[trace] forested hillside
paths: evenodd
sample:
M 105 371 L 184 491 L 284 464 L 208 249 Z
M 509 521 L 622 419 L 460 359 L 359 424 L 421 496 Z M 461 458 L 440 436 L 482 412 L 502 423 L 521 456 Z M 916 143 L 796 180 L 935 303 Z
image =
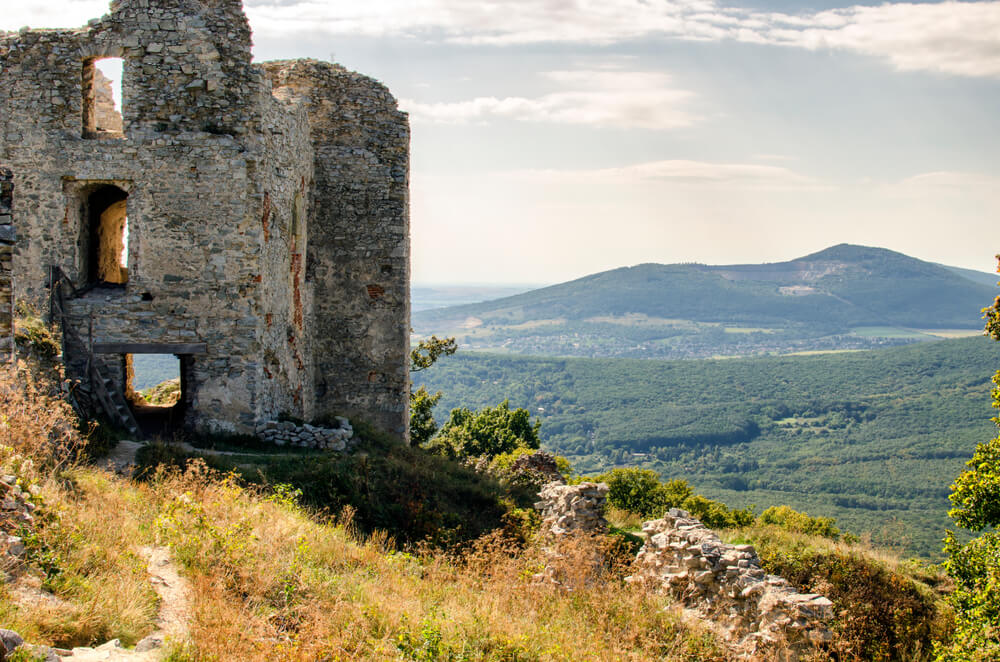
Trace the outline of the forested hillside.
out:
M 481 407 L 509 398 L 511 405 L 528 407 L 542 420 L 542 447 L 567 456 L 580 472 L 595 472 L 617 466 L 642 466 L 656 470 L 665 478 L 686 478 L 701 492 L 735 506 L 787 504 L 815 515 L 832 516 L 854 533 L 868 533 L 885 545 L 902 540 L 909 551 L 929 556 L 938 553 L 946 521 L 948 487 L 978 442 L 990 437 L 989 368 L 996 363 L 996 347 L 983 338 L 966 338 L 877 351 L 806 356 L 690 361 L 531 358 L 463 353 L 442 360 L 434 368 L 415 375 L 415 382 L 445 393 L 436 413 L 441 420 L 452 407 Z
M 912 342 L 979 328 L 978 309 L 993 297 L 993 289 L 984 279 L 990 275 L 954 269 L 918 260 L 890 250 L 842 244 L 789 262 L 757 265 L 646 264 L 594 274 L 577 280 L 497 300 L 414 313 L 413 325 L 418 335 L 456 335 L 467 347 L 527 354 L 571 356 L 615 356 L 641 358 L 683 358 L 838 349 L 859 349 Z

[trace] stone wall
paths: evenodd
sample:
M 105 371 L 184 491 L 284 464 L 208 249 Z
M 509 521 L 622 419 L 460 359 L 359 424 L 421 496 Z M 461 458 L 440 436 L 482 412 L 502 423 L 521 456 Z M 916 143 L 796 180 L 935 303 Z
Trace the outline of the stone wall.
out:
M 95 68 L 93 81 L 94 97 L 95 122 L 97 130 L 119 134 L 123 133 L 123 123 L 121 114 L 115 107 L 111 82 L 100 70 Z
M 353 428 L 345 417 L 337 417 L 338 427 L 316 426 L 308 424 L 299 425 L 289 421 L 269 421 L 259 425 L 256 434 L 263 440 L 279 446 L 288 446 L 345 452 L 353 449 L 358 441 L 353 434 Z
M 540 511 L 542 518 L 541 530 L 545 535 L 560 536 L 574 533 L 593 534 L 607 533 L 607 523 L 604 517 L 604 511 L 608 486 L 603 483 L 586 482 L 575 485 L 566 485 L 559 482 L 553 482 L 544 486 L 539 493 L 540 500 L 534 504 L 535 509 Z
M 13 173 L 8 169 L 0 166 L 0 361 L 7 361 L 13 354 L 13 281 L 12 264 L 15 235 L 13 220 Z
M 683 510 L 671 509 L 665 518 L 644 523 L 642 532 L 645 542 L 636 559 L 637 571 L 626 581 L 670 594 L 685 605 L 712 619 L 723 638 L 730 642 L 739 656 L 750 657 L 766 653 L 779 660 L 795 660 L 829 640 L 832 635 L 826 623 L 833 617 L 832 602 L 819 595 L 798 593 L 785 579 L 765 573 L 752 545 L 726 545 L 711 531 Z
M 319 416 L 337 413 L 365 418 L 378 411 L 371 423 L 402 437 L 408 427 L 409 273 L 408 121 L 385 86 L 374 80 L 332 64 L 311 60 L 263 63 L 277 98 L 302 105 L 308 113 L 314 153 L 315 186 L 309 191 L 309 245 L 305 257 L 305 275 L 314 292 L 312 326 L 316 346 L 314 392 Z
M 58 265 L 83 292 L 69 301 L 67 324 L 83 342 L 64 342 L 69 377 L 87 388 L 87 346 L 91 342 L 203 344 L 207 352 L 181 356 L 184 424 L 201 430 L 246 433 L 282 414 L 306 420 L 341 415 L 364 420 L 405 439 L 408 420 L 408 123 L 388 91 L 380 83 L 332 64 L 310 61 L 257 66 L 251 63 L 250 34 L 240 0 L 115 0 L 109 14 L 76 30 L 25 30 L 0 36 L 0 160 L 13 169 L 20 198 L 30 201 L 18 216 L 18 245 L 13 258 L 14 296 L 44 309 L 50 268 Z M 127 272 L 114 279 L 115 245 L 93 230 L 99 198 L 124 197 L 128 231 Z M 121 129 L 108 126 L 108 89 L 94 62 L 105 57 L 123 58 Z M 128 361 L 119 354 L 98 357 L 127 392 Z

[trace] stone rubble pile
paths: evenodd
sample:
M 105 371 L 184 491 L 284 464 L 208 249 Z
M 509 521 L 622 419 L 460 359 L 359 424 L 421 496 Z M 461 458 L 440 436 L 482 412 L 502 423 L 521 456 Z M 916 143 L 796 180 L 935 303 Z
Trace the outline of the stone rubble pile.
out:
M 281 422 L 273 421 L 266 422 L 258 428 L 257 435 L 263 440 L 279 446 L 291 446 L 305 448 L 325 449 L 342 452 L 352 449 L 358 441 L 354 437 L 354 431 L 348 419 L 343 417 L 335 417 L 340 427 L 334 428 L 321 427 L 308 424 L 299 425 L 288 421 Z
M 576 485 L 566 485 L 555 481 L 545 485 L 539 493 L 540 500 L 533 505 L 542 515 L 542 532 L 558 537 L 569 533 L 603 534 L 607 532 L 607 523 L 604 517 L 604 511 L 608 489 L 607 484 L 587 482 Z
M 785 579 L 764 572 L 753 546 L 725 544 L 699 521 L 681 509 L 671 509 L 665 518 L 644 523 L 642 532 L 645 542 L 636 559 L 637 570 L 627 581 L 672 595 L 685 605 L 712 619 L 739 656 L 749 658 L 767 651 L 778 659 L 793 661 L 831 639 L 831 632 L 826 623 L 833 617 L 832 602 L 819 595 L 798 593 Z
M 32 493 L 24 490 L 18 485 L 16 475 L 2 475 L 0 479 L 0 569 L 6 572 L 19 564 L 26 551 L 21 537 L 15 535 L 18 531 L 32 527 L 34 520 L 33 516 L 36 506 L 31 500 Z

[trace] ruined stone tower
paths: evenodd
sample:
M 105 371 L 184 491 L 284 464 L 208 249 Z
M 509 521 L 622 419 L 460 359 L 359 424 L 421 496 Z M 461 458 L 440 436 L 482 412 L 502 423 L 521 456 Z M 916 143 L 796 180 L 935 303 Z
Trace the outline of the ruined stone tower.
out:
M 64 360 L 82 406 L 97 408 L 106 398 L 104 386 L 128 394 L 132 353 L 158 353 L 179 355 L 182 387 L 181 417 L 185 426 L 201 430 L 246 432 L 281 415 L 316 421 L 336 414 L 364 420 L 401 438 L 407 434 L 409 293 L 408 122 L 385 86 L 329 62 L 297 61 L 251 64 L 250 30 L 239 0 L 115 0 L 108 14 L 79 29 L 0 32 L 0 166 L 13 172 L 13 297 L 52 313 L 64 328 Z M 108 86 L 94 62 L 122 58 L 122 114 L 109 107 Z

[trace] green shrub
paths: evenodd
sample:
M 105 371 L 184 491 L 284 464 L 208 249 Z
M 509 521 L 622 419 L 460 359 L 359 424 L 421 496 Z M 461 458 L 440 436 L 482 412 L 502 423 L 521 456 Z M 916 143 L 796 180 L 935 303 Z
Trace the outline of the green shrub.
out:
M 225 472 L 235 471 L 242 480 L 291 494 L 304 506 L 334 516 L 349 506 L 353 511 L 353 525 L 364 534 L 383 530 L 399 544 L 427 541 L 443 545 L 474 538 L 485 532 L 508 526 L 505 516 L 514 508 L 530 505 L 530 495 L 509 491 L 494 480 L 456 462 L 403 444 L 362 424 L 357 424 L 354 431 L 361 437 L 359 446 L 363 451 L 350 454 L 342 453 L 211 455 L 204 459 L 211 468 Z M 193 456 L 169 444 L 151 444 L 142 448 L 137 455 L 140 476 L 151 476 L 160 463 L 184 468 Z
M 950 644 L 940 643 L 937 652 L 939 662 L 962 662 L 974 660 L 1000 660 L 1000 576 L 1000 533 L 988 532 L 962 546 L 950 531 L 946 539 L 945 552 L 950 556 L 944 565 L 956 584 L 950 600 L 956 611 L 956 631 Z
M 539 435 L 540 421 L 531 422 L 528 410 L 521 408 L 511 410 L 506 399 L 496 407 L 488 407 L 475 412 L 465 408 L 454 409 L 436 437 L 427 444 L 428 450 L 452 458 L 494 457 L 500 454 L 512 452 L 518 448 L 538 449 L 540 444 Z
M 811 535 L 815 535 L 835 540 L 840 538 L 841 532 L 835 525 L 835 519 L 827 517 L 812 517 L 804 513 L 798 512 L 786 505 L 768 507 L 758 518 L 758 523 L 778 526 L 789 531 Z

